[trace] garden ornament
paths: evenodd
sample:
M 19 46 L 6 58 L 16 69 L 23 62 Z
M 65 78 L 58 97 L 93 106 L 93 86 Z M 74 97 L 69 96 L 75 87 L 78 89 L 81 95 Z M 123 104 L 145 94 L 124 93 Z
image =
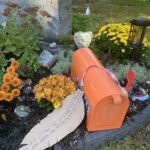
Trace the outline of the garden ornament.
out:
M 139 101 L 143 102 L 149 99 L 150 97 L 145 90 L 146 89 L 140 88 L 139 87 L 136 91 L 132 91 L 131 95 L 131 99 L 134 101 L 138 100 Z
M 127 76 L 126 74 L 127 83 L 125 88 L 127 92 L 129 92 L 132 84 L 133 84 L 134 78 L 135 80 L 135 75 L 134 71 L 130 68 L 128 71 Z
M 86 15 L 90 15 L 90 9 L 89 4 L 86 9 Z
M 150 19 L 133 19 L 129 22 L 131 22 L 131 26 L 129 36 L 128 42 L 128 46 L 133 48 L 135 49 L 139 49 L 140 51 L 140 48 L 143 48 L 143 43 L 146 31 L 146 28 L 150 26 Z
M 16 115 L 23 118 L 28 116 L 31 111 L 31 110 L 28 106 L 20 105 L 21 106 L 17 106 L 14 111 Z
M 131 97 L 133 101 L 134 101 L 138 100 L 143 102 L 144 101 L 148 100 L 150 98 L 148 94 L 133 94 Z
M 81 48 L 79 49 L 73 53 L 72 59 L 71 72 L 71 78 L 77 80 L 78 78 L 82 87 L 83 85 L 83 90 L 85 94 L 87 101 L 86 107 L 87 106 L 88 106 L 87 110 L 88 110 L 87 116 L 86 121 L 87 119 L 86 126 L 88 131 L 92 131 L 109 129 L 120 128 L 123 122 L 124 118 L 129 106 L 129 101 L 127 95 L 124 94 L 121 89 L 112 78 L 110 72 L 103 66 L 90 49 L 86 48 Z
M 83 120 L 85 113 L 84 108 L 84 104 L 82 99 L 83 95 L 83 93 L 81 90 L 77 90 L 77 91 L 75 94 L 67 96 L 63 101 L 63 106 L 57 109 L 56 109 L 46 117 L 38 124 L 30 130 L 30 132 L 26 135 L 21 144 L 22 147 L 18 150 L 43 150 L 47 148 L 52 146 L 61 140 L 67 135 L 75 130 L 80 124 Z
M 93 37 L 93 33 L 90 31 L 86 32 L 83 32 L 79 31 L 81 32 L 76 32 L 74 35 L 74 39 L 75 43 L 78 48 L 88 48 L 91 42 Z
M 48 50 L 43 50 L 40 55 L 39 58 L 39 63 L 43 65 L 43 67 L 45 67 L 49 68 L 53 65 L 56 60 L 56 56 L 51 54 Z

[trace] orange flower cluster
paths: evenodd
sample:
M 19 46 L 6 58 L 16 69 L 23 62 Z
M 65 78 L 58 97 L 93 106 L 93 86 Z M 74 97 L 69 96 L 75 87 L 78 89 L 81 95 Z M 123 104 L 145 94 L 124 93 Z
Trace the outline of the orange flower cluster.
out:
M 3 77 L 3 84 L 1 85 L 0 94 L 0 101 L 1 101 L 5 100 L 9 102 L 13 100 L 13 98 L 19 96 L 20 94 L 20 90 L 16 88 L 22 83 L 21 79 L 17 78 L 19 77 L 18 73 L 15 72 L 16 70 L 19 66 L 20 65 L 19 62 L 15 61 L 12 61 L 10 66 L 8 68 L 7 66 L 6 72 Z
M 56 108 L 60 107 L 63 99 L 67 96 L 71 94 L 75 93 L 76 89 L 75 83 L 71 81 L 71 79 L 66 77 L 63 75 L 49 75 L 48 77 L 44 78 L 41 79 L 38 84 L 34 86 L 34 90 L 33 91 L 35 95 L 35 98 L 38 102 L 44 99 L 48 101 L 52 102 L 52 103 L 55 109 Z

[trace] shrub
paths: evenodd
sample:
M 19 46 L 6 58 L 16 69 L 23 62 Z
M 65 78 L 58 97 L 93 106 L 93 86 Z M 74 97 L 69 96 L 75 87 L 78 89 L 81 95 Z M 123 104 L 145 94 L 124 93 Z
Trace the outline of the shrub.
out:
M 68 78 L 62 75 L 49 75 L 48 77 L 44 78 L 42 78 L 39 82 L 34 88 L 35 99 L 39 102 L 45 100 L 43 101 L 47 101 L 53 104 L 54 108 L 56 108 L 60 107 L 63 99 L 67 96 L 74 93 L 76 90 L 75 84 Z
M 65 52 L 63 51 L 58 52 L 57 57 L 57 62 L 51 69 L 52 74 L 68 74 L 70 70 L 71 63 L 71 59 L 73 52 L 72 50 L 66 50 Z
M 137 63 L 127 62 L 129 63 L 125 65 L 121 64 L 117 64 L 111 65 L 108 67 L 110 71 L 112 71 L 117 77 L 117 78 L 121 80 L 124 79 L 127 73 L 129 68 L 132 68 L 135 73 L 135 77 L 136 75 L 135 79 L 134 84 L 141 83 L 141 82 L 145 83 L 145 82 L 150 80 L 150 70 L 147 70 L 145 66 L 142 66 Z
M 12 61 L 10 66 L 8 68 L 7 66 L 6 72 L 3 76 L 3 79 L 0 91 L 0 101 L 3 101 L 4 100 L 9 102 L 13 100 L 13 98 L 14 98 L 20 95 L 20 90 L 16 87 L 21 86 L 19 85 L 23 82 L 18 78 L 19 76 L 16 72 L 16 71 L 18 68 L 20 64 L 18 64 L 20 63 L 16 61 Z
M 130 29 L 130 25 L 126 24 L 108 24 L 104 26 L 98 31 L 98 32 L 95 37 L 95 42 L 97 49 L 96 47 L 96 52 L 99 57 L 103 55 L 107 56 L 107 61 L 111 60 L 112 62 L 117 61 L 123 63 L 125 63 L 128 59 L 131 60 L 135 60 L 140 61 L 140 59 L 144 59 L 148 51 L 148 47 L 150 44 L 146 38 L 144 40 L 144 48 L 139 50 L 139 49 L 137 50 L 130 47 L 128 47 L 128 43 L 127 42 Z
M 20 70 L 20 73 L 25 76 L 32 76 L 34 72 L 38 71 L 39 65 L 37 59 L 38 61 L 38 56 L 37 52 L 38 48 L 37 44 L 40 38 L 39 35 L 39 29 L 32 23 L 33 19 L 33 16 L 28 15 L 24 18 L 22 18 L 19 26 L 17 19 L 17 10 L 13 9 L 8 17 L 8 21 L 6 26 L 4 27 L 1 26 L 0 31 L 0 48 L 2 56 L 0 56 L 4 63 L 3 65 L 0 65 L 1 68 L 0 68 L 4 73 L 5 68 L 3 68 L 7 66 L 7 61 L 8 61 L 12 58 L 18 59 L 22 66 L 26 66 L 28 68 L 28 72 L 24 73 L 22 72 L 24 71 Z
M 88 31 L 92 31 L 93 30 L 92 27 L 92 23 L 91 25 L 92 21 L 91 16 L 78 14 L 73 14 L 72 19 L 72 33 L 74 34 L 76 32 L 81 31 L 85 32 Z

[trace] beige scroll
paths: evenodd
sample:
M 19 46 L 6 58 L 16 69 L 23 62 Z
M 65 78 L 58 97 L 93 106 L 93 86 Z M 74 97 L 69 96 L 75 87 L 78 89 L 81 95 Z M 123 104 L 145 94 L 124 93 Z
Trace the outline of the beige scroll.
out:
M 52 146 L 58 142 L 70 133 L 72 132 L 79 126 L 83 119 L 85 114 L 84 111 L 84 104 L 82 99 L 83 93 L 81 90 L 79 90 L 75 93 L 76 94 L 70 95 L 63 100 L 63 106 L 55 110 L 51 113 L 45 118 L 38 124 L 32 128 L 28 134 L 26 135 L 21 144 L 26 144 L 26 145 L 19 149 L 22 150 L 43 150 L 47 148 Z

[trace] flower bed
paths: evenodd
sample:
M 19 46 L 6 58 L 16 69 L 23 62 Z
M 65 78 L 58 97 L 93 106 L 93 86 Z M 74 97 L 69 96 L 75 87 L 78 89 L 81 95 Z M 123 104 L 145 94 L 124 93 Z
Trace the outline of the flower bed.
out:
M 0 149 L 18 149 L 22 140 L 29 131 L 34 126 L 55 109 L 59 107 L 63 107 L 62 102 L 65 97 L 75 92 L 78 87 L 68 76 L 71 63 L 72 50 L 63 50 L 57 53 L 56 63 L 51 61 L 52 65 L 49 67 L 49 59 L 46 68 L 39 63 L 39 53 L 38 42 L 40 38 L 39 35 L 39 29 L 34 27 L 32 23 L 36 9 L 32 9 L 26 10 L 33 14 L 25 19 L 19 27 L 16 24 L 17 15 L 9 12 L 11 18 L 6 26 L 0 26 L 0 33 L 3 35 L 0 44 L 1 53 L 0 58 L 3 62 L 0 66 L 1 71 L 0 76 L 1 89 L 0 92 Z M 135 59 L 134 55 L 135 51 L 127 46 L 127 42 L 129 30 L 129 25 L 119 24 L 112 24 L 102 27 L 96 35 L 93 43 L 96 44 L 96 54 L 99 56 L 106 55 L 108 67 L 119 78 L 121 86 L 125 86 L 126 82 L 124 78 L 126 73 L 129 68 L 132 68 L 137 75 L 134 85 L 134 87 L 129 94 L 130 100 L 130 106 L 124 122 L 122 128 L 113 130 L 92 132 L 93 133 L 88 133 L 85 127 L 86 125 L 86 118 L 83 122 L 80 127 L 54 147 L 56 150 L 63 149 L 91 149 L 95 148 L 104 141 L 121 138 L 128 133 L 132 133 L 150 118 L 150 114 L 148 112 L 150 109 L 150 99 L 142 102 L 132 99 L 132 93 L 139 90 L 141 88 L 146 90 L 143 91 L 150 95 L 150 85 L 144 83 L 149 80 L 149 75 L 145 74 L 149 71 L 145 66 L 148 63 L 143 63 L 141 59 L 146 59 L 149 43 L 145 38 L 143 48 Z M 114 63 L 114 59 L 118 63 L 125 63 L 119 66 Z M 12 3 L 9 3 L 12 7 L 18 7 Z M 25 111 L 19 114 L 18 109 Z M 39 12 L 46 16 L 45 12 Z M 111 65 L 113 61 L 114 66 Z M 50 56 L 54 56 L 51 53 Z M 131 64 L 129 60 L 132 60 Z M 104 62 L 106 65 L 105 59 Z M 5 11 L 4 15 L 6 15 Z

